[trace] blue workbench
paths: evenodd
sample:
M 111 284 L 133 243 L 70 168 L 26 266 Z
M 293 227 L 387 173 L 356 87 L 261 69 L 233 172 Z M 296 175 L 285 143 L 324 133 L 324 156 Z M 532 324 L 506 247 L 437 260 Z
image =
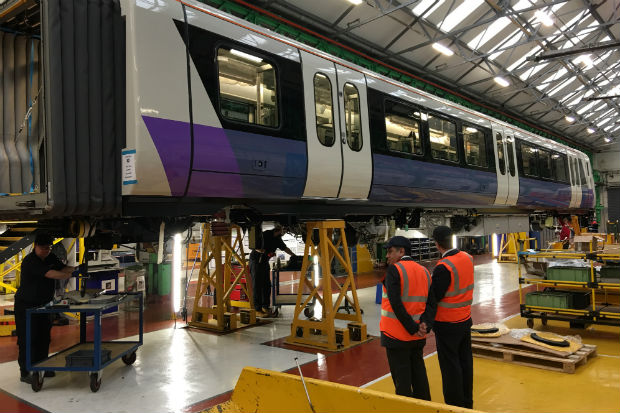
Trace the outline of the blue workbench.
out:
M 143 343 L 143 301 L 141 292 L 119 294 L 118 299 L 112 302 L 97 304 L 90 303 L 86 304 L 66 306 L 47 306 L 26 310 L 26 367 L 33 374 L 32 389 L 36 392 L 41 389 L 43 382 L 44 371 L 85 371 L 90 373 L 90 387 L 93 392 L 98 391 L 101 383 L 101 371 L 107 366 L 120 358 L 125 364 L 130 365 L 136 361 L 136 351 Z M 31 362 L 31 320 L 32 314 L 53 314 L 63 312 L 80 313 L 80 342 L 34 365 Z M 139 300 L 139 341 L 102 341 L 101 332 L 101 321 L 102 313 L 108 309 L 133 300 Z M 92 341 L 87 341 L 86 334 L 86 324 L 88 315 L 93 315 L 94 329 L 94 336 Z

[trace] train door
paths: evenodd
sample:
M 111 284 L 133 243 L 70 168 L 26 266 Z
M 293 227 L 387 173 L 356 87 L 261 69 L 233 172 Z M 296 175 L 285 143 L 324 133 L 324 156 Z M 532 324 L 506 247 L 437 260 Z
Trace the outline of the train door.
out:
M 338 108 L 338 82 L 334 63 L 310 53 L 301 51 L 301 58 L 303 66 L 303 78 L 305 102 L 305 114 L 307 134 L 307 144 L 308 162 L 306 183 L 304 191 L 304 197 L 314 197 L 337 198 L 340 190 L 343 165 L 340 138 L 340 116 Z
M 305 51 L 301 51 L 305 97 L 305 106 L 307 131 L 308 169 L 304 197 L 344 198 L 349 199 L 367 199 L 369 193 L 372 176 L 372 163 L 368 122 L 366 82 L 363 74 L 344 67 Z
M 568 158 L 569 172 L 571 188 L 571 201 L 569 207 L 572 208 L 577 208 L 580 206 L 582 193 L 581 192 L 581 185 L 579 171 L 577 165 L 577 160 L 574 154 L 568 153 Z
M 497 205 L 505 205 L 508 199 L 509 191 L 509 180 L 508 176 L 509 174 L 506 163 L 506 154 L 503 129 L 500 125 L 493 123 L 492 128 L 495 160 L 497 179 L 497 193 L 495 203 Z
M 504 142 L 505 146 L 506 162 L 506 173 L 508 184 L 508 191 L 506 203 L 508 205 L 516 205 L 519 197 L 519 178 L 517 165 L 516 148 L 515 140 L 513 132 L 508 129 L 504 129 L 505 134 L 505 138 Z
M 372 177 L 372 159 L 368 118 L 368 111 L 366 79 L 363 73 L 336 64 L 338 83 L 338 94 L 340 117 L 340 139 L 342 151 L 343 169 L 341 186 L 338 197 L 348 199 L 368 199 Z

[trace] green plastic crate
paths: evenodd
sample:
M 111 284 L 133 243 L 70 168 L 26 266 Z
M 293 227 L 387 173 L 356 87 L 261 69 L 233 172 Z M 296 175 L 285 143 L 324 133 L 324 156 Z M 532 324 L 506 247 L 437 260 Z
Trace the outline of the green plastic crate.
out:
M 549 267 L 547 270 L 547 280 L 562 281 L 590 282 L 590 267 Z
M 525 295 L 525 304 L 529 306 L 543 307 L 563 309 L 567 309 L 572 308 L 572 296 L 570 293 L 560 292 L 531 292 Z

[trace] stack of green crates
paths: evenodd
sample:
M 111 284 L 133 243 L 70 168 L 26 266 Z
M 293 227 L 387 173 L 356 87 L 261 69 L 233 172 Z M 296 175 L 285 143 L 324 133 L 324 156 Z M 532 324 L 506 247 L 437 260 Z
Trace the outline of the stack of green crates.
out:
M 557 266 L 555 267 L 549 267 L 547 270 L 547 280 L 561 281 L 590 282 L 590 267 L 563 267 Z
M 543 307 L 563 309 L 568 309 L 573 307 L 573 296 L 569 293 L 552 291 L 548 292 L 538 291 L 526 293 L 525 300 L 525 304 L 529 306 Z
M 600 268 L 600 282 L 605 283 L 620 283 L 620 266 L 616 265 L 612 265 L 608 264 Z

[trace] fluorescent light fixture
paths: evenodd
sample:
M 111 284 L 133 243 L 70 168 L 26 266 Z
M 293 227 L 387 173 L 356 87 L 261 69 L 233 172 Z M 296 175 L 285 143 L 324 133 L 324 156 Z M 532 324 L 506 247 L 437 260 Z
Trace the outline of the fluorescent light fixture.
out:
M 235 49 L 230 49 L 230 53 L 234 55 L 245 59 L 254 62 L 259 63 L 263 61 L 263 59 L 259 57 L 252 55 L 246 53 Z
M 457 248 L 457 237 L 458 236 L 454 235 L 452 237 L 452 248 Z
M 568 123 L 573 123 L 575 120 L 576 119 L 572 116 L 566 116 L 565 119 Z
M 439 43 L 433 43 L 432 47 L 436 50 L 447 56 L 451 56 L 455 53 L 452 50 L 445 46 Z
M 497 75 L 494 79 L 494 81 L 500 85 L 500 86 L 505 87 L 509 86 L 510 84 L 507 80 L 502 77 L 498 76 Z
M 493 256 L 494 258 L 498 256 L 498 235 L 495 233 L 493 233 L 492 236 L 492 250 Z
M 604 138 L 605 142 L 609 143 L 611 142 L 611 138 L 607 137 Z
M 173 264 L 172 273 L 173 303 L 173 307 L 175 314 L 179 312 L 180 308 L 181 296 L 181 257 L 182 251 L 181 238 L 181 234 L 175 234 L 173 238 L 174 241 L 173 246 Z
M 319 286 L 320 279 L 319 256 L 314 254 L 313 259 L 313 283 L 315 287 Z M 314 314 L 314 318 L 321 320 L 322 318 L 322 306 L 319 300 L 315 300 L 314 309 L 313 308 Z
M 589 134 L 593 134 L 595 131 L 595 129 L 591 127 L 589 127 L 588 126 L 587 131 Z
M 547 27 L 548 27 L 552 26 L 554 22 L 550 15 L 546 12 L 542 10 L 539 10 L 535 12 L 535 16 L 540 23 Z
M 362 0 L 346 0 L 350 3 L 354 5 L 358 5 L 362 3 Z

